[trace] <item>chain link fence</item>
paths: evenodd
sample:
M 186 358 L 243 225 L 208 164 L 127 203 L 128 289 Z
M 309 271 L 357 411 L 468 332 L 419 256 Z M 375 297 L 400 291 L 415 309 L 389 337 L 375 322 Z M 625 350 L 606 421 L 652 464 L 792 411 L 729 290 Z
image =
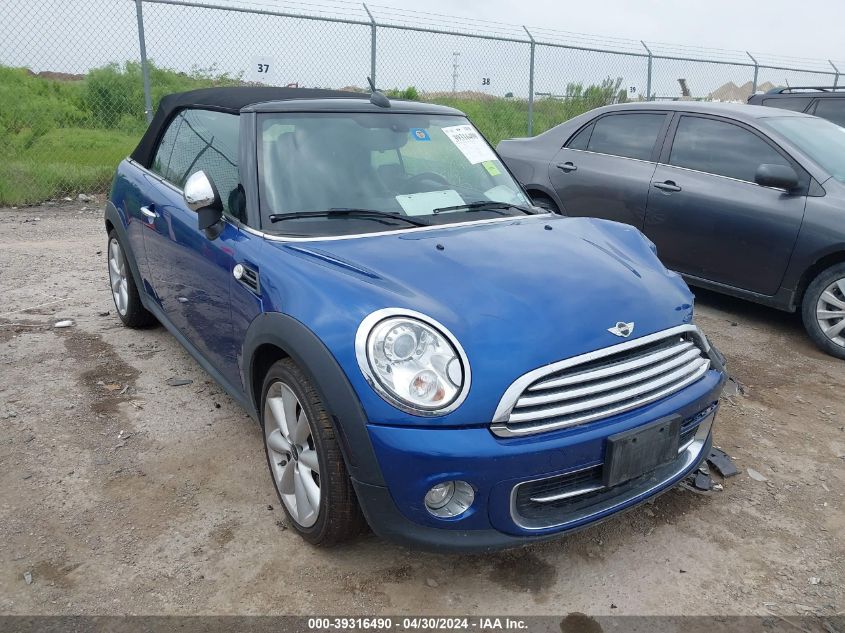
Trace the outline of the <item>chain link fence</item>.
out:
M 107 191 L 115 165 L 132 150 L 162 95 L 173 92 L 216 85 L 266 84 L 363 90 L 370 75 L 388 95 L 452 105 L 466 112 L 492 143 L 510 137 L 537 134 L 596 106 L 627 101 L 686 99 L 743 102 L 753 93 L 778 86 L 839 85 L 839 64 L 835 61 L 781 58 L 748 53 L 602 37 L 479 20 L 469 25 L 454 17 L 341 0 L 291 1 L 281 5 L 263 0 L 4 0 L 0 5 L 0 137 L 5 151 L 0 156 L 0 205 L 16 205 Z

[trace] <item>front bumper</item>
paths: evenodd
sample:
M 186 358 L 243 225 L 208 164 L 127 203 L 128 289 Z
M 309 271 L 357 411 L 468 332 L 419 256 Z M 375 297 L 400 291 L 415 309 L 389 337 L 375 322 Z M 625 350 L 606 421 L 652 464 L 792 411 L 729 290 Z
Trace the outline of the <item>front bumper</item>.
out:
M 439 429 L 369 425 L 368 429 L 387 487 L 354 482 L 358 498 L 373 531 L 384 538 L 427 549 L 462 551 L 488 551 L 549 539 L 594 523 L 634 506 L 674 486 L 697 467 L 709 453 L 712 440 L 711 429 L 725 377 L 722 371 L 711 370 L 697 383 L 652 405 L 598 422 L 528 437 L 504 439 L 494 436 L 487 427 Z M 690 439 L 675 461 L 622 485 L 563 500 L 534 511 L 517 502 L 519 487 L 538 480 L 564 481 L 569 474 L 602 467 L 606 437 L 671 416 L 681 416 Z M 473 506 L 459 518 L 439 519 L 429 514 L 422 503 L 426 491 L 437 482 L 459 478 L 471 483 L 477 492 Z

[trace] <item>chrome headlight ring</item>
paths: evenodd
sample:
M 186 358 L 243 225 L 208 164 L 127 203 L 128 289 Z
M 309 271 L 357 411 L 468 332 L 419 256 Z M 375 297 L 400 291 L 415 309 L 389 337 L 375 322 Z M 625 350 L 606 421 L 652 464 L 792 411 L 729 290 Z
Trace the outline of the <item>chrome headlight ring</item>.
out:
M 444 415 L 457 409 L 465 400 L 471 384 L 471 370 L 465 351 L 452 333 L 443 325 L 434 319 L 416 311 L 399 308 L 384 308 L 371 313 L 359 325 L 355 340 L 355 353 L 360 368 L 367 381 L 382 398 L 400 410 L 413 415 L 427 417 Z

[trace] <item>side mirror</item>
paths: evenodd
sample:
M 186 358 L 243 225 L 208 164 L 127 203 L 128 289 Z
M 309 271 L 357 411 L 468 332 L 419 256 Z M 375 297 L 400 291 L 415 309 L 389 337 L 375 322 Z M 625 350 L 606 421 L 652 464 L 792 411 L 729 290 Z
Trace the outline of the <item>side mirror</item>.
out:
M 223 211 L 223 205 L 217 189 L 213 182 L 204 171 L 197 171 L 188 178 L 184 186 L 183 195 L 187 207 L 198 213 L 198 229 L 203 230 L 210 229 L 222 219 Z
M 790 191 L 796 188 L 799 184 L 799 179 L 797 174 L 793 168 L 785 165 L 769 164 L 763 164 L 758 167 L 755 176 L 755 181 L 758 185 Z

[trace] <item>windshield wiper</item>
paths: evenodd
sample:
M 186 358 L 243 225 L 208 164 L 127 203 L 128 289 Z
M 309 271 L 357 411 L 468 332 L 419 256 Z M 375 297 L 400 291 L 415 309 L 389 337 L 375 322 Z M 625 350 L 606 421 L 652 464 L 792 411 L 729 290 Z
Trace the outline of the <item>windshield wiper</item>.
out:
M 498 212 L 503 215 L 505 210 L 516 209 L 526 214 L 532 215 L 536 212 L 524 206 L 514 204 L 492 201 L 476 201 L 459 205 L 443 207 L 434 209 L 432 213 L 437 214 L 445 212 L 461 210 L 469 212 L 486 211 Z
M 270 222 L 274 223 L 290 219 L 305 218 L 328 217 L 342 217 L 365 218 L 380 220 L 384 220 L 391 219 L 403 221 L 414 226 L 430 226 L 427 222 L 414 219 L 396 213 L 384 212 L 376 210 L 359 208 L 332 208 L 332 209 L 317 211 L 301 211 L 278 214 L 270 214 L 268 217 Z

